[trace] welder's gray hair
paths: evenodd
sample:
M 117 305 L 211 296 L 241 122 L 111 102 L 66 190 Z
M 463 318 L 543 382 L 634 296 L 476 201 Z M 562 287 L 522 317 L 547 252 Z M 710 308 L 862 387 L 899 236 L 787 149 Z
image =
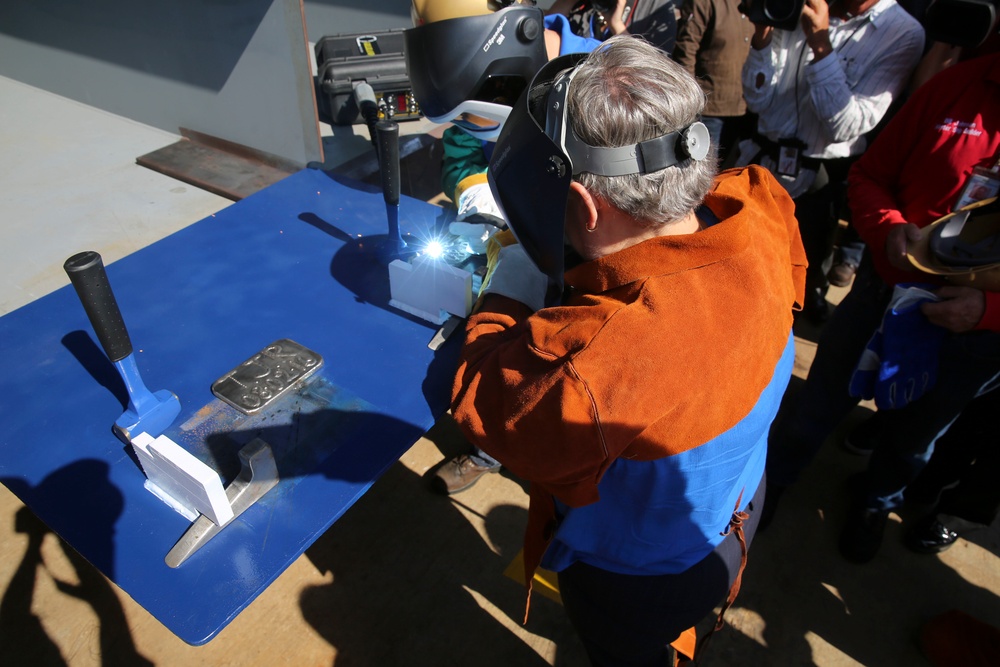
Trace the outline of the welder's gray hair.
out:
M 658 137 L 687 127 L 698 119 L 705 105 L 705 95 L 694 78 L 657 48 L 639 38 L 624 35 L 609 39 L 588 56 L 573 79 L 568 98 L 568 114 L 573 127 L 580 139 L 596 147 L 619 147 Z M 678 220 L 700 205 L 712 184 L 717 171 L 716 147 L 712 146 L 706 159 L 699 161 L 691 159 L 653 173 L 611 177 L 582 173 L 577 178 L 588 190 L 634 218 L 656 224 L 664 224 Z

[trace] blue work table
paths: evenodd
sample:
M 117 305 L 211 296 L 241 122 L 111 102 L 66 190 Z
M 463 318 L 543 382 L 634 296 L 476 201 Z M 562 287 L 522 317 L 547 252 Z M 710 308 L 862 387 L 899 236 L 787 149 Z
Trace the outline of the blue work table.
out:
M 283 469 L 280 484 L 177 569 L 168 568 L 163 558 L 191 524 L 143 487 L 145 478 L 129 449 L 110 430 L 129 402 L 124 384 L 98 343 L 76 293 L 68 286 L 0 318 L 0 346 L 6 366 L 0 380 L 0 480 L 56 533 L 181 639 L 195 646 L 209 641 L 338 519 L 446 410 L 460 339 L 457 333 L 435 352 L 427 347 L 438 328 L 390 307 L 386 260 L 374 252 L 387 233 L 385 206 L 379 190 L 317 170 L 304 170 L 107 267 L 107 272 L 132 340 L 141 376 L 150 390 L 168 389 L 179 396 L 183 408 L 167 436 L 215 404 L 211 383 L 274 341 L 289 338 L 321 355 L 325 363 L 314 379 L 324 391 L 322 408 L 271 423 L 233 419 L 231 433 L 199 435 L 196 428 L 179 441 L 220 471 L 225 484 L 239 471 L 238 447 L 255 435 L 270 441 L 306 441 L 305 454 Z M 427 237 L 445 221 L 441 208 L 403 197 L 399 227 L 408 241 Z

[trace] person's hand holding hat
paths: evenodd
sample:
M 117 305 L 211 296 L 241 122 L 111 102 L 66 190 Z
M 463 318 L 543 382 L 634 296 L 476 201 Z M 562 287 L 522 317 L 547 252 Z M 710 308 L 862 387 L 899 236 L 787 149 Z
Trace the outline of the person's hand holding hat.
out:
M 920 242 L 923 237 L 923 233 L 917 225 L 910 223 L 902 223 L 893 226 L 887 237 L 885 247 L 889 263 L 895 268 L 901 270 L 915 270 L 916 268 L 909 258 L 909 246 Z
M 930 322 L 956 333 L 971 331 L 978 326 L 986 312 L 987 301 L 985 291 L 997 291 L 1000 286 L 1000 253 L 996 250 L 1000 244 L 1000 200 L 992 198 L 973 203 L 938 219 L 923 229 L 907 224 L 896 225 L 887 237 L 886 248 L 888 259 L 896 268 L 916 270 L 941 277 L 952 284 L 935 289 L 935 294 L 940 301 L 921 304 L 921 310 Z
M 916 231 L 907 229 L 913 225 L 902 224 L 891 230 L 886 242 L 887 259 L 899 268 L 914 269 L 937 276 L 953 285 L 1000 292 L 1000 199 L 992 198 L 971 204 L 945 216 Z M 960 299 L 966 305 L 954 304 L 963 314 L 953 313 L 964 322 L 979 313 L 979 298 L 968 292 L 955 292 L 953 298 Z M 905 249 L 907 264 L 900 265 L 895 262 L 903 260 L 898 253 Z M 964 326 L 961 322 L 953 321 L 953 326 Z

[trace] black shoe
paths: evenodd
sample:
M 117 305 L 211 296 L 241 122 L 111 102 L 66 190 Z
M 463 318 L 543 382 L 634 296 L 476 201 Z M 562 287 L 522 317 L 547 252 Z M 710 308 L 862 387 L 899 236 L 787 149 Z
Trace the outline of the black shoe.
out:
M 905 533 L 904 540 L 905 546 L 916 553 L 925 554 L 932 554 L 939 553 L 947 549 L 955 543 L 959 537 L 958 533 L 948 526 L 944 517 L 938 514 L 930 514 L 917 522 Z
M 872 560 L 877 554 L 881 544 L 889 512 L 885 510 L 860 509 L 855 508 L 851 512 L 841 534 L 839 542 L 839 549 L 841 554 L 846 560 L 856 563 L 866 563 Z

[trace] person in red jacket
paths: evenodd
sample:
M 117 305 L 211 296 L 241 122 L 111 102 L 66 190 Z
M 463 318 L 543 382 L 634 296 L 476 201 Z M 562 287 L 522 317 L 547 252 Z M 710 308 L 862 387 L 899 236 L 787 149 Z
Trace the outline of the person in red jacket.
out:
M 941 276 L 918 271 L 907 256 L 923 238 L 922 228 L 970 201 L 1000 191 L 1000 53 L 970 60 L 947 69 L 919 87 L 849 173 L 849 196 L 854 225 L 870 249 L 854 284 L 822 334 L 813 365 L 795 408 L 777 425 L 768 464 L 772 500 L 766 513 L 772 514 L 777 490 L 793 483 L 827 437 L 859 400 L 847 392 L 855 366 L 881 322 L 894 285 L 910 283 L 928 284 L 938 300 L 919 306 L 930 323 L 944 329 L 939 355 L 927 355 L 922 361 L 937 365 L 935 385 L 916 400 L 879 412 L 872 456 L 859 493 L 840 540 L 840 553 L 850 560 L 863 563 L 877 555 L 888 513 L 901 505 L 904 491 L 930 459 L 935 443 L 973 398 L 992 387 L 1000 372 L 1000 293 L 950 283 Z

